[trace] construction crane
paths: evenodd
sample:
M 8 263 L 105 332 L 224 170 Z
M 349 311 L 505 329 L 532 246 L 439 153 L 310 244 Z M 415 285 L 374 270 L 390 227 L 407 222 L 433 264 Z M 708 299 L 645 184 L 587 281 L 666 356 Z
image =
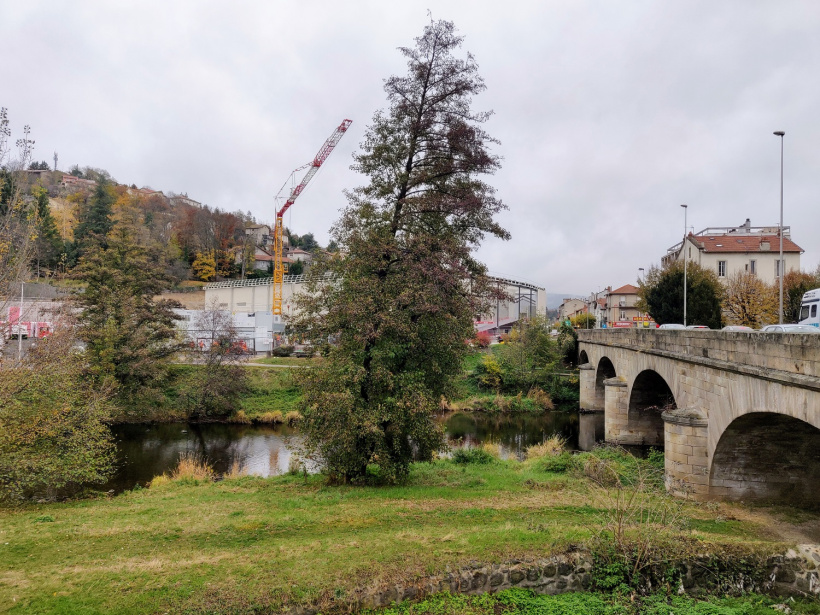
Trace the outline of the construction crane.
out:
M 282 291 L 284 275 L 283 250 L 283 215 L 293 204 L 331 153 L 353 121 L 346 118 L 335 130 L 322 146 L 312 161 L 295 169 L 280 190 L 276 197 L 277 205 L 281 200 L 280 196 L 285 188 L 293 179 L 298 172 L 304 169 L 309 169 L 300 182 L 291 191 L 287 199 L 279 210 L 276 215 L 274 235 L 274 267 L 272 313 L 276 315 L 282 315 Z

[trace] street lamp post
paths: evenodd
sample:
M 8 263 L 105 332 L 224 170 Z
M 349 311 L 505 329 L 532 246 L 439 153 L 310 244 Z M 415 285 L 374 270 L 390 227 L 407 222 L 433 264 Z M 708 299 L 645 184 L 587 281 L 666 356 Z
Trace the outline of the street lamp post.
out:
M 781 142 L 780 171 L 780 210 L 779 233 L 779 260 L 778 264 L 779 284 L 779 324 L 783 324 L 783 294 L 785 269 L 783 259 L 783 169 L 784 139 L 785 131 L 775 131 L 773 134 L 780 137 Z
M 686 326 L 687 322 L 687 266 L 688 262 L 686 246 L 686 237 L 688 225 L 687 223 L 688 205 L 682 204 L 681 206 L 684 210 L 684 235 L 682 245 L 682 249 L 684 253 L 684 273 L 683 296 L 683 325 Z

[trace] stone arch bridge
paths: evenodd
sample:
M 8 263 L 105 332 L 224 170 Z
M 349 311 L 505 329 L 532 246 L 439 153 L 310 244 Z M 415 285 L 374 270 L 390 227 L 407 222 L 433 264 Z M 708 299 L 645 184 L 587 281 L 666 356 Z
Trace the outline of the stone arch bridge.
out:
M 797 505 L 820 506 L 820 335 L 773 334 L 698 330 L 600 330 L 579 331 L 579 355 L 582 411 L 604 412 L 606 442 L 664 446 L 667 488 L 678 495 L 688 494 L 698 499 L 724 499 L 768 501 L 785 501 Z

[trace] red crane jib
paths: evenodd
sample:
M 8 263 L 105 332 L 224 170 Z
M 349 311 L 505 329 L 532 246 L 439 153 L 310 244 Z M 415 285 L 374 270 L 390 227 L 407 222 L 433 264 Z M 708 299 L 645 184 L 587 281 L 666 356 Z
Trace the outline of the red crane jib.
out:
M 283 206 L 277 213 L 277 217 L 282 217 L 283 215 L 295 201 L 336 146 L 343 135 L 352 123 L 352 121 L 346 118 L 322 146 L 312 162 L 309 164 L 310 168 L 301 181 L 292 191 L 288 199 Z

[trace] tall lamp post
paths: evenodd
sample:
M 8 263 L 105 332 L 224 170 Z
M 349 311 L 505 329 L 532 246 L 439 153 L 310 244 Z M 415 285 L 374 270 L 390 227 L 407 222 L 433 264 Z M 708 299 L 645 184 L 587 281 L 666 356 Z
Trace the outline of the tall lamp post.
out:
M 783 169 L 784 139 L 785 131 L 775 131 L 773 134 L 780 137 L 781 142 L 780 171 L 780 211 L 779 234 L 779 260 L 778 264 L 779 284 L 779 324 L 783 324 L 783 309 L 784 281 L 785 269 L 783 259 Z
M 682 245 L 682 249 L 684 253 L 684 273 L 683 296 L 683 325 L 686 326 L 687 322 L 687 266 L 688 262 L 686 246 L 686 237 L 688 226 L 687 222 L 688 206 L 689 205 L 683 204 L 681 206 L 684 210 L 684 235 Z

